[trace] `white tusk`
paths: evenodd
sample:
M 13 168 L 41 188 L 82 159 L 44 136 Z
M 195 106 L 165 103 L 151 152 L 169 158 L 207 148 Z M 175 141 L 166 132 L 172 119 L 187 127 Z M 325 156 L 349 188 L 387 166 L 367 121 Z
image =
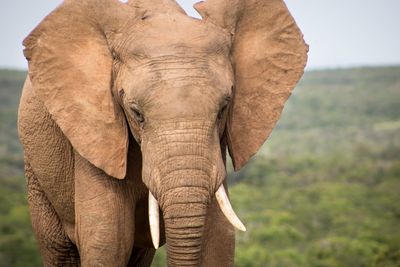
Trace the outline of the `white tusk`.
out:
M 150 230 L 153 244 L 156 250 L 159 246 L 159 237 L 160 233 L 159 226 L 159 206 L 157 201 L 154 197 L 150 191 L 149 192 L 149 199 L 148 203 L 149 217 Z
M 233 210 L 223 185 L 221 185 L 217 191 L 216 194 L 216 198 L 221 209 L 223 213 L 228 220 L 233 226 L 242 231 L 246 231 L 246 227 L 244 225 L 237 216 Z

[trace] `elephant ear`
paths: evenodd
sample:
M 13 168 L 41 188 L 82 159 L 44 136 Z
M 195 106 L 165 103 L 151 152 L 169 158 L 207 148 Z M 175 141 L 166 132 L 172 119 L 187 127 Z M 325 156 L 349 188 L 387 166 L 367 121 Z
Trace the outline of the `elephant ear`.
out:
M 106 35 L 122 18 L 126 17 L 123 4 L 117 1 L 109 0 L 92 1 L 88 0 L 70 0 L 65 2 L 43 20 L 24 41 L 24 54 L 29 62 L 29 75 L 32 82 L 34 92 L 44 104 L 54 120 L 79 154 L 111 176 L 121 179 L 125 178 L 128 146 L 128 135 L 126 122 L 121 109 L 114 100 L 111 92 L 112 81 L 111 77 L 113 60 L 107 42 Z
M 302 34 L 282 0 L 211 0 L 201 3 L 196 8 L 204 18 L 226 29 L 234 34 L 232 48 L 233 62 L 235 74 L 235 86 L 233 102 L 227 126 L 229 152 L 232 158 L 235 170 L 239 170 L 258 150 L 268 137 L 278 120 L 283 109 L 284 104 L 289 97 L 293 89 L 303 74 L 307 59 L 308 46 L 304 42 Z

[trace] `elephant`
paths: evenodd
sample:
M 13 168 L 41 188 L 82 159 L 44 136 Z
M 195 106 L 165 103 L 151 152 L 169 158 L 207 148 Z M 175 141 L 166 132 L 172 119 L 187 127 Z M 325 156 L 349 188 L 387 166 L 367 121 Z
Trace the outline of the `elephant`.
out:
M 192 18 L 173 0 L 65 0 L 41 22 L 24 40 L 24 55 L 28 61 L 29 69 L 21 97 L 18 116 L 18 132 L 23 147 L 29 206 L 32 224 L 45 266 L 150 266 L 157 248 L 166 244 L 168 266 L 234 266 L 235 228 L 246 230 L 229 203 L 226 176 L 226 159 L 228 151 L 235 171 L 241 169 L 267 139 L 278 120 L 287 99 L 303 74 L 307 59 L 308 47 L 299 28 L 282 0 L 208 0 L 194 5 L 202 19 Z

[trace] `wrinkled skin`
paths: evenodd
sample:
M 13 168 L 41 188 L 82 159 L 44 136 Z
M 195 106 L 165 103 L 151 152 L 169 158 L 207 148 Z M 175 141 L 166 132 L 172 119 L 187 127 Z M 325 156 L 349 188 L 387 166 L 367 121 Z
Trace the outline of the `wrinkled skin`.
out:
M 111 0 L 91 1 L 69 0 L 62 5 L 42 22 L 25 40 L 25 55 L 29 62 L 29 76 L 24 87 L 19 112 L 19 135 L 24 148 L 29 203 L 32 221 L 45 266 L 150 266 L 154 253 L 149 227 L 147 200 L 151 191 L 161 210 L 161 245 L 167 242 L 168 266 L 233 266 L 234 250 L 234 230 L 216 202 L 215 193 L 222 184 L 226 187 L 225 154 L 228 147 L 236 170 L 241 168 L 267 138 L 278 119 L 284 103 L 303 72 L 307 48 L 297 27 L 281 0 L 258 1 L 254 0 L 238 1 L 210 0 L 195 6 L 204 20 L 189 18 L 176 3 L 170 0 L 132 1 L 126 4 Z

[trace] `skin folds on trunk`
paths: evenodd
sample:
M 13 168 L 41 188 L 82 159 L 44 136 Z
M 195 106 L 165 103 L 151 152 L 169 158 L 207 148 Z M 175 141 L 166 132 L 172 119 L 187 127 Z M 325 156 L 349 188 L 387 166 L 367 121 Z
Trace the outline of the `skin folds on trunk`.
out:
M 166 234 L 168 266 L 200 266 L 202 239 L 207 209 L 212 196 L 215 192 L 218 181 L 223 179 L 219 174 L 217 162 L 222 161 L 219 151 L 219 159 L 214 151 L 219 149 L 219 138 L 214 138 L 215 130 L 203 122 L 191 123 L 176 122 L 163 127 L 164 129 L 151 138 L 145 139 L 142 146 L 142 151 L 157 149 L 157 157 L 147 158 L 144 152 L 144 181 L 157 200 L 163 213 Z M 149 162 L 155 164 L 152 166 L 146 166 Z M 146 173 L 146 168 L 153 171 Z M 151 174 L 150 178 L 145 174 Z
M 205 217 L 207 209 L 207 204 L 205 201 L 208 197 L 204 190 L 197 188 L 188 187 L 186 188 L 178 188 L 168 194 L 172 194 L 170 203 L 163 209 L 166 232 L 168 257 L 168 266 L 199 266 L 202 239 L 205 221 Z M 188 198 L 193 195 L 198 195 L 189 203 L 182 203 L 184 198 Z
M 168 261 L 168 266 L 199 266 L 203 231 L 207 209 L 210 199 L 210 178 L 206 170 L 203 169 L 207 164 L 199 159 L 198 155 L 187 156 L 189 160 L 183 160 L 176 156 L 176 161 L 169 164 L 168 170 L 160 171 L 165 183 L 163 187 L 165 190 L 160 199 L 160 203 L 163 214 L 166 232 Z

